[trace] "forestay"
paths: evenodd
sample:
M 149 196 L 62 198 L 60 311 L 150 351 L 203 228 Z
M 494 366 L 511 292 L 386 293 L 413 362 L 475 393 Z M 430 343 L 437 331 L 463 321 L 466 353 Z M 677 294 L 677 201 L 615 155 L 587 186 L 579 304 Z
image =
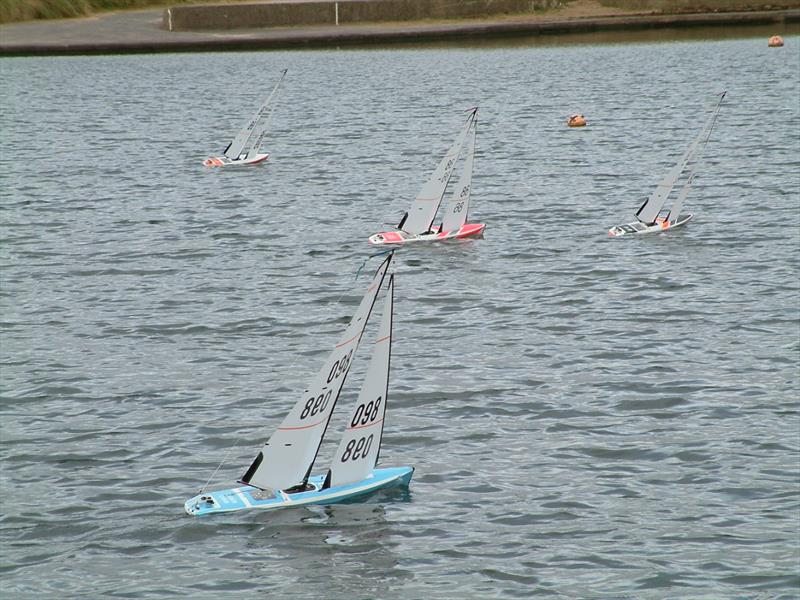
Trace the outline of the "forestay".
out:
M 415 234 L 421 234 L 429 231 L 434 218 L 442 199 L 468 132 L 475 117 L 477 109 L 472 109 L 465 125 L 453 144 L 429 179 L 422 187 L 400 225 L 399 228 L 408 233 Z
M 392 258 L 391 253 L 380 267 L 341 339 L 303 395 L 263 447 L 243 477 L 242 482 L 264 489 L 283 490 L 302 485 L 306 482 L 334 408 L 350 368 L 351 362 L 359 343 Z
M 234 139 L 224 151 L 224 155 L 235 160 L 241 155 L 244 149 L 248 147 L 248 142 L 255 137 L 259 138 L 248 153 L 248 157 L 256 151 L 262 140 L 266 127 L 259 127 L 262 118 L 267 110 L 272 110 L 270 107 L 279 87 L 286 75 L 288 69 L 284 69 L 280 78 L 267 99 L 255 114 L 237 134 Z
M 676 164 L 659 183 L 653 192 L 636 214 L 637 219 L 646 224 L 652 224 L 658 216 L 677 182 L 689 163 L 694 157 L 699 148 L 703 148 L 708 141 L 720 108 L 721 103 L 727 92 L 723 92 L 715 108 L 698 135 Z M 677 219 L 677 213 L 673 210 L 675 217 Z
M 477 124 L 477 114 L 468 133 L 466 144 L 466 154 L 463 169 L 452 195 L 446 203 L 443 212 L 442 232 L 456 231 L 467 222 L 471 191 Z
M 334 456 L 331 468 L 330 486 L 338 486 L 362 481 L 368 477 L 376 465 L 380 449 L 388 391 L 391 345 L 394 275 L 390 276 L 377 339 L 374 343 L 372 357 L 354 408 L 349 418 L 347 428 Z

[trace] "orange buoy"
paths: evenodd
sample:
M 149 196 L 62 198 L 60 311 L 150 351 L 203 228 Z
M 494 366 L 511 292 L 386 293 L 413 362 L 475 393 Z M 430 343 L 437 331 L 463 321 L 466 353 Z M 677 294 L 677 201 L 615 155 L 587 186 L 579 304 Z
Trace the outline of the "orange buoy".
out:
M 782 47 L 784 44 L 782 37 L 778 35 L 773 35 L 775 36 L 770 37 L 768 42 L 768 46 L 771 47 Z
M 569 127 L 581 127 L 586 126 L 587 122 L 585 118 L 582 114 L 572 114 L 569 118 L 567 123 Z

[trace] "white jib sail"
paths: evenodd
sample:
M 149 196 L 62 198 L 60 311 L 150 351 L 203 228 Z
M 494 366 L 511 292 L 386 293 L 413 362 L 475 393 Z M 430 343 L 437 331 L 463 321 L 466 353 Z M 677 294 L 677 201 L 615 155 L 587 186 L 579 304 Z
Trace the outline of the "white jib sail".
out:
M 470 114 L 465 125 L 453 144 L 429 179 L 422 187 L 412 204 L 402 225 L 402 230 L 414 234 L 421 234 L 429 231 L 434 218 L 445 192 L 446 188 L 470 127 L 478 109 L 474 109 Z
M 341 339 L 303 395 L 263 447 L 243 477 L 242 482 L 261 488 L 277 490 L 291 488 L 305 483 L 315 459 L 337 400 L 379 291 L 392 258 L 391 253 L 380 267 Z
M 653 223 L 663 207 L 674 187 L 701 144 L 705 145 L 708 140 L 719 110 L 720 104 L 726 93 L 725 91 L 721 96 L 719 101 L 698 135 L 676 164 L 659 183 L 644 205 L 637 211 L 636 216 L 641 222 L 648 224 Z
M 232 159 L 237 159 L 248 145 L 248 142 L 253 136 L 254 131 L 259 124 L 264 114 L 270 106 L 270 104 L 286 74 L 287 70 L 284 70 L 278 82 L 275 86 L 267 99 L 255 114 L 237 134 L 233 140 L 225 150 L 224 155 Z
M 456 231 L 467 222 L 473 170 L 477 123 L 476 118 L 466 140 L 466 155 L 462 172 L 453 192 L 446 203 L 443 212 L 442 232 Z
M 390 276 L 379 330 L 365 378 L 354 408 L 349 417 L 347 427 L 336 452 L 331 467 L 331 486 L 338 486 L 362 481 L 368 477 L 377 463 L 381 442 L 388 391 L 391 345 L 393 298 L 393 285 L 394 277 Z

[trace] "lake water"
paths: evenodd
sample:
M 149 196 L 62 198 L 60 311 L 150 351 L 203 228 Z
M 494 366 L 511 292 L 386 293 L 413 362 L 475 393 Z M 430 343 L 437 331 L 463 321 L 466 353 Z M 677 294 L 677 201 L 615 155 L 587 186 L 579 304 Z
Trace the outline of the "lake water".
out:
M 800 360 L 800 36 L 790 35 L 780 50 L 762 38 L 542 46 L 523 43 L 355 50 L 2 59 L 2 81 L 2 280 L 2 588 L 7 598 L 216 598 L 232 593 L 267 598 L 796 598 L 800 593 L 800 413 L 798 367 Z M 183 506 L 227 456 L 211 485 L 227 484 L 239 477 L 335 343 L 376 266 L 365 238 L 399 219 L 475 104 L 480 106 L 471 220 L 488 223 L 484 240 L 401 249 L 396 256 L 396 312 L 390 400 L 381 465 L 416 465 L 411 487 L 346 505 L 196 519 L 183 514 Z M 689 226 L 664 234 L 611 240 L 606 229 L 627 221 L 696 134 L 716 93 L 729 90 L 686 209 L 696 214 Z M 200 160 L 220 151 L 268 92 L 283 67 L 289 69 L 268 144 L 270 163 L 243 170 L 205 170 Z M 340 407 L 350 406 L 366 362 L 363 347 Z M 338 413 L 320 455 L 319 472 L 335 447 L 344 416 Z M 580 131 L 564 126 L 570 112 L 584 113 L 590 125 Z

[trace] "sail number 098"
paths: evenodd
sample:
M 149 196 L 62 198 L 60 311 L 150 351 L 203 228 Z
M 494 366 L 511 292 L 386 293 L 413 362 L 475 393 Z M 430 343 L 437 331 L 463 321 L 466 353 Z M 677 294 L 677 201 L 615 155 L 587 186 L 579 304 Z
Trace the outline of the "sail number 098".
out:
M 353 427 L 362 426 L 377 419 L 382 401 L 382 396 L 378 396 L 377 400 L 368 402 L 366 405 L 361 404 L 357 407 L 350 425 Z
M 331 383 L 334 379 L 339 377 L 342 373 L 346 372 L 349 366 L 351 357 L 352 357 L 353 350 L 351 349 L 349 353 L 345 356 L 335 362 L 330 371 L 327 379 L 327 383 Z
M 373 434 L 368 435 L 357 440 L 351 439 L 346 446 L 340 462 L 344 463 L 350 460 L 357 460 L 360 458 L 366 458 L 373 442 Z

